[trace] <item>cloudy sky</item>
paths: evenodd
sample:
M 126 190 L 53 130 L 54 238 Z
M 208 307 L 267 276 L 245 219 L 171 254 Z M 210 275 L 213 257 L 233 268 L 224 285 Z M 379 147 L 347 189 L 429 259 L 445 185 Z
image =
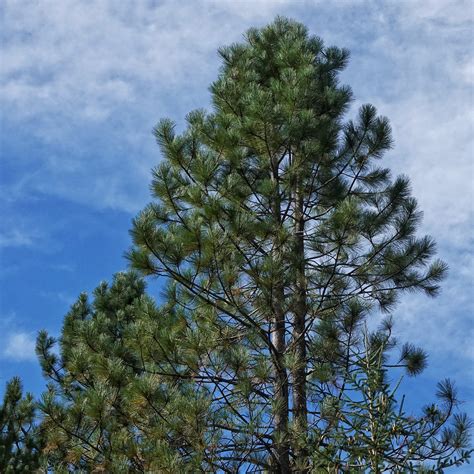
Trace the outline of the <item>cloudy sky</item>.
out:
M 180 124 L 191 109 L 209 106 L 208 84 L 215 79 L 219 65 L 216 48 L 240 40 L 246 28 L 267 24 L 279 13 L 303 22 L 327 43 L 351 49 L 352 60 L 342 78 L 355 91 L 355 107 L 368 101 L 391 119 L 396 145 L 384 162 L 396 172 L 410 175 L 414 192 L 425 214 L 422 231 L 436 237 L 440 256 L 449 264 L 450 272 L 441 296 L 433 301 L 421 295 L 407 296 L 394 312 L 399 337 L 419 343 L 430 353 L 430 364 L 415 392 L 421 398 L 433 393 L 436 381 L 447 376 L 454 377 L 471 412 L 473 375 L 473 266 L 472 257 L 473 191 L 473 2 L 458 0 L 212 1 L 3 0 L 0 4 L 1 209 L 0 240 L 0 384 L 15 374 L 21 374 L 28 389 L 38 392 L 43 382 L 34 355 L 34 337 L 41 327 L 58 334 L 64 314 L 80 291 L 88 291 L 127 265 L 122 254 L 131 242 L 128 233 L 132 216 L 148 201 L 149 170 L 161 159 L 150 130 L 160 117 L 170 117 Z

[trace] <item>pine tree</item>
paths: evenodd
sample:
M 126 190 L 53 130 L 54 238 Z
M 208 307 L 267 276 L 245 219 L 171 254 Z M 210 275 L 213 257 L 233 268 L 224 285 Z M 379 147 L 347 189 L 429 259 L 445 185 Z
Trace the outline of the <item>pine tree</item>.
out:
M 248 30 L 244 42 L 219 50 L 222 64 L 218 79 L 211 86 L 213 112 L 195 111 L 188 115 L 186 129 L 178 135 L 171 120 L 162 120 L 154 130 L 164 158 L 153 171 L 152 192 L 155 200 L 135 218 L 132 231 L 134 246 L 128 254 L 134 268 L 147 275 L 169 278 L 169 307 L 178 308 L 185 330 L 178 359 L 171 361 L 168 376 L 180 378 L 183 367 L 199 388 L 208 391 L 213 416 L 206 428 L 216 441 L 201 452 L 202 470 L 230 472 L 266 470 L 277 473 L 343 469 L 343 463 L 380 473 L 386 465 L 402 471 L 442 456 L 448 452 L 434 446 L 425 460 L 425 443 L 430 446 L 443 423 L 430 431 L 424 421 L 411 422 L 401 410 L 393 427 L 392 391 L 388 391 L 383 366 L 376 362 L 386 351 L 359 344 L 370 337 L 362 328 L 371 313 L 391 311 L 401 293 L 418 290 L 435 297 L 447 266 L 433 257 L 436 248 L 432 238 L 415 236 L 421 215 L 405 176 L 394 177 L 378 163 L 392 144 L 390 123 L 370 105 L 362 105 L 355 120 L 344 119 L 352 98 L 350 87 L 339 84 L 338 75 L 348 62 L 348 50 L 325 46 L 320 38 L 309 36 L 304 25 L 279 17 L 269 27 Z M 467 422 L 461 416 L 440 442 L 461 450 L 466 444 Z M 416 372 L 425 360 L 421 352 L 406 345 L 401 364 Z M 336 423 L 326 418 L 332 400 L 345 403 L 350 412 Z M 380 407 L 380 400 L 384 400 L 384 422 L 378 422 L 376 430 L 364 424 Z M 393 453 L 386 443 L 394 441 L 399 424 L 406 438 L 401 449 Z M 441 396 L 455 402 L 445 383 L 440 390 Z M 347 399 L 350 385 L 363 399 Z M 439 424 L 445 415 L 435 412 L 432 423 Z M 346 442 L 347 451 L 336 444 Z
M 36 411 L 33 396 L 29 393 L 23 394 L 22 384 L 18 376 L 7 382 L 3 403 L 0 407 L 0 472 L 7 474 L 16 474 L 23 473 L 28 474 L 36 471 L 40 466 L 40 455 L 42 447 L 42 439 L 37 423 Z
M 144 282 L 132 273 L 118 273 L 110 286 L 104 282 L 95 289 L 93 302 L 89 302 L 87 295 L 82 294 L 66 316 L 57 351 L 54 339 L 45 332 L 40 333 L 37 342 L 37 352 L 45 375 L 49 381 L 48 389 L 40 399 L 41 426 L 45 436 L 43 462 L 54 472 L 197 472 L 202 461 L 200 456 L 203 446 L 213 445 L 212 433 L 203 429 L 210 423 L 212 415 L 208 410 L 208 393 L 204 388 L 195 386 L 187 368 L 174 363 L 179 353 L 186 351 L 185 334 L 187 329 L 179 312 L 168 305 L 158 309 L 145 292 Z M 185 359 L 191 364 L 192 355 Z
M 319 420 L 311 434 L 312 460 L 313 472 L 391 472 L 395 473 L 414 472 L 442 472 L 447 467 L 458 466 L 469 460 L 471 451 L 467 449 L 472 423 L 465 414 L 454 412 L 458 402 L 456 389 L 449 379 L 439 382 L 436 396 L 438 402 L 426 405 L 419 417 L 406 412 L 404 405 L 405 397 L 397 398 L 402 376 L 396 384 L 390 380 L 394 368 L 404 368 L 410 376 L 418 375 L 426 365 L 426 353 L 410 344 L 404 344 L 395 360 L 392 353 L 397 344 L 392 335 L 393 321 L 389 318 L 385 319 L 379 329 L 371 333 L 364 326 L 357 328 L 355 315 L 358 308 L 336 332 L 331 325 L 321 332 L 325 335 L 315 342 L 321 354 L 330 349 L 324 363 L 311 375 L 311 379 L 318 382 L 319 404 L 315 406 Z M 341 348 L 341 339 L 343 351 L 334 357 Z

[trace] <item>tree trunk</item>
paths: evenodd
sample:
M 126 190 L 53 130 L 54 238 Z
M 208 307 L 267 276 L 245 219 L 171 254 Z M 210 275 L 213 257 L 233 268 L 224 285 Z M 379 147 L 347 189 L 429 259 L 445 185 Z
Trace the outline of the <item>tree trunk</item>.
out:
M 272 335 L 272 342 L 276 352 L 274 359 L 275 371 L 275 397 L 276 407 L 274 415 L 275 433 L 275 448 L 277 463 L 273 472 L 280 474 L 290 473 L 288 433 L 287 435 L 289 411 L 288 402 L 289 395 L 288 384 L 288 377 L 283 358 L 285 347 L 285 315 L 281 308 L 280 302 L 277 302 L 277 297 L 275 297 L 274 306 L 274 329 Z
M 285 317 L 285 313 L 283 308 L 284 294 L 284 287 L 279 280 L 273 282 L 272 297 L 273 330 L 271 336 L 272 343 L 274 347 L 275 353 L 273 358 L 275 383 L 274 390 L 275 404 L 276 408 L 274 414 L 274 432 L 275 454 L 276 461 L 271 470 L 276 474 L 286 474 L 290 472 L 288 430 L 289 408 L 289 399 L 288 376 L 284 363 L 284 355 L 286 347 L 285 334 L 286 330 Z M 276 227 L 281 226 L 281 202 L 279 186 L 278 164 L 273 163 L 272 170 L 272 180 L 275 184 L 275 194 L 272 199 L 271 205 Z M 274 236 L 274 248 L 273 250 L 276 260 L 280 261 L 281 248 L 282 244 L 278 235 Z
M 294 310 L 293 332 L 292 339 L 294 346 L 293 350 L 296 357 L 296 364 L 292 374 L 293 384 L 293 407 L 295 420 L 298 430 L 306 434 L 307 428 L 307 406 L 306 383 L 306 351 L 305 332 L 307 309 L 307 295 L 305 269 L 305 260 L 304 229 L 305 225 L 303 211 L 303 197 L 300 183 L 296 188 L 294 203 L 295 233 L 295 241 L 296 265 L 295 280 L 296 300 Z M 299 465 L 306 466 L 308 454 L 304 446 L 303 447 L 297 446 L 295 450 L 296 459 Z M 303 473 L 309 472 L 304 468 L 297 471 Z

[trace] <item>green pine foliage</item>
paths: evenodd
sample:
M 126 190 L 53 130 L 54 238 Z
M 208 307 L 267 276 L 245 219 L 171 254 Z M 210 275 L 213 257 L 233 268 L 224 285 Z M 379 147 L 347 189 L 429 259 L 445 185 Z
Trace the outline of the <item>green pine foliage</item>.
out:
M 133 273 L 120 273 L 115 276 L 111 285 L 103 283 L 96 288 L 92 302 L 82 293 L 66 317 L 59 343 L 59 354 L 54 349 L 56 342 L 43 331 L 37 339 L 37 350 L 44 373 L 49 381 L 48 389 L 43 395 L 39 405 L 42 415 L 42 427 L 46 434 L 44 454 L 46 464 L 56 472 L 196 472 L 202 461 L 201 450 L 213 443 L 213 434 L 204 429 L 212 416 L 208 410 L 209 394 L 206 388 L 195 384 L 186 365 L 174 363 L 181 353 L 189 365 L 198 355 L 191 343 L 186 343 L 186 322 L 178 309 L 169 304 L 159 309 L 145 293 L 145 283 Z
M 34 399 L 30 393 L 23 394 L 22 384 L 18 377 L 14 377 L 7 383 L 2 405 L 0 405 L 0 472 L 7 474 L 31 473 L 36 472 L 40 467 L 40 455 L 43 443 L 40 431 L 37 424 L 37 417 Z
M 379 473 L 384 465 L 394 470 L 420 469 L 425 460 L 441 461 L 449 449 L 439 448 L 424 420 L 412 424 L 401 409 L 397 419 L 403 429 L 412 430 L 415 442 L 392 435 L 393 395 L 384 383 L 368 390 L 366 380 L 386 369 L 372 359 L 372 349 L 359 349 L 360 327 L 371 313 L 391 311 L 402 293 L 416 290 L 435 297 L 447 266 L 434 258 L 435 244 L 431 237 L 415 235 L 421 215 L 405 176 L 394 177 L 379 163 L 392 144 L 390 123 L 370 105 L 363 105 L 353 120 L 344 119 L 353 98 L 350 88 L 339 83 L 338 76 L 348 62 L 348 50 L 325 46 L 321 39 L 310 36 L 303 25 L 280 17 L 267 27 L 248 31 L 243 42 L 219 50 L 222 66 L 217 80 L 211 86 L 213 110 L 189 113 L 185 130 L 178 134 L 172 121 L 161 120 L 154 132 L 164 158 L 153 171 L 152 192 L 155 200 L 134 219 L 132 234 L 134 245 L 128 254 L 133 267 L 145 275 L 165 277 L 172 283 L 172 303 L 180 308 L 188 329 L 185 336 L 200 357 L 172 362 L 180 368 L 183 361 L 193 377 L 209 390 L 211 408 L 216 417 L 207 430 L 219 436 L 219 450 L 208 446 L 202 456 L 204 470 L 294 472 L 317 472 L 323 459 L 330 459 L 327 469 L 346 463 L 344 469 L 369 469 Z M 356 412 L 321 429 L 329 396 Z M 414 375 L 422 369 L 426 355 L 409 345 L 403 348 L 401 361 Z M 389 414 L 375 427 L 364 424 L 378 407 L 374 397 L 386 397 Z M 465 447 L 465 422 L 455 421 L 455 428 L 447 431 L 446 446 L 458 437 L 457 450 Z M 336 448 L 345 436 L 358 439 L 342 453 Z M 364 399 L 347 400 L 349 385 Z M 377 333 L 372 344 L 381 344 Z M 375 353 L 385 354 L 384 344 Z
M 465 415 L 455 412 L 458 402 L 456 389 L 449 379 L 439 382 L 435 403 L 426 405 L 419 416 L 406 412 L 405 397 L 398 394 L 403 376 L 393 383 L 394 368 L 404 369 L 409 376 L 417 376 L 426 365 L 426 353 L 409 343 L 399 348 L 392 334 L 393 321 L 389 318 L 385 319 L 379 329 L 371 333 L 351 315 L 349 324 L 330 329 L 324 328 L 319 337 L 313 341 L 315 355 L 323 353 L 332 339 L 337 349 L 320 358 L 320 363 L 309 375 L 312 384 L 318 388 L 318 396 L 313 405 L 318 420 L 309 432 L 308 444 L 311 448 L 311 472 L 391 472 L 395 473 L 414 472 L 440 472 L 449 467 L 460 465 L 470 459 L 469 438 L 472 423 Z

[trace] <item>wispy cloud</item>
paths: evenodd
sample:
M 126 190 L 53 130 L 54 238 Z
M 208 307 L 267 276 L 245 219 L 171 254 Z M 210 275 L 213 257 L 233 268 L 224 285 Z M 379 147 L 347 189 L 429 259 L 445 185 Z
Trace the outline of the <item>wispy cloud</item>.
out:
M 157 159 L 150 132 L 155 121 L 164 114 L 182 118 L 189 108 L 206 105 L 206 87 L 217 71 L 217 46 L 240 39 L 243 30 L 253 23 L 267 21 L 290 1 L 222 2 L 191 2 L 117 2 L 104 0 L 100 2 L 52 1 L 7 1 L 4 5 L 4 29 L 2 33 L 0 103 L 9 120 L 4 120 L 6 129 L 26 140 L 34 140 L 35 155 L 4 152 L 6 160 L 24 163 L 28 166 L 27 180 L 23 177 L 23 190 L 30 195 L 36 192 L 57 195 L 101 209 L 110 208 L 136 211 L 147 198 L 146 184 L 149 170 Z M 180 101 L 172 99 L 179 94 Z M 196 96 L 204 98 L 196 102 Z
M 16 207 L 14 203 L 9 203 L 0 198 L 0 206 L 2 206 L 0 228 L 0 249 L 5 250 L 15 248 L 24 248 L 37 249 L 41 247 L 46 249 L 50 239 L 48 236 L 48 230 L 42 228 L 38 218 L 34 218 L 25 215 Z
M 32 334 L 25 332 L 10 333 L 6 339 L 2 356 L 13 361 L 32 361 L 36 360 L 35 349 L 35 339 Z
M 437 187 L 432 184 L 439 178 L 437 158 L 432 149 L 442 145 L 456 163 L 450 170 L 449 187 L 441 198 L 441 209 L 451 209 L 460 175 L 465 176 L 469 166 L 464 158 L 459 167 L 458 146 L 472 121 L 464 88 L 472 79 L 472 56 L 469 52 L 470 27 L 469 2 L 436 0 L 425 2 L 331 2 L 255 1 L 140 2 L 8 1 L 4 4 L 4 30 L 2 34 L 0 103 L 8 118 L 8 125 L 38 141 L 40 149 L 36 155 L 5 156 L 7 160 L 26 161 L 30 166 L 22 189 L 29 194 L 33 191 L 61 196 L 99 208 L 113 208 L 134 212 L 147 198 L 146 185 L 149 169 L 158 159 L 149 131 L 157 119 L 166 114 L 181 121 L 188 110 L 208 104 L 207 86 L 214 78 L 218 68 L 217 47 L 240 39 L 243 31 L 250 26 L 266 23 L 279 13 L 290 15 L 307 23 L 311 30 L 326 39 L 353 50 L 353 62 L 348 72 L 348 79 L 360 100 L 375 102 L 393 120 L 397 141 L 397 151 L 408 151 L 409 160 L 403 162 L 403 169 L 412 175 L 419 196 Z M 429 177 L 431 182 L 419 184 L 421 177 Z M 423 201 L 425 207 L 431 206 L 432 197 Z M 471 196 L 466 192 L 466 206 Z
M 79 117 L 93 121 L 104 121 L 115 108 L 140 99 L 145 91 L 140 86 L 147 84 L 170 89 L 181 83 L 187 83 L 206 73 L 208 56 L 225 37 L 234 41 L 241 33 L 241 29 L 231 28 L 246 20 L 266 19 L 289 2 L 267 1 L 245 2 L 246 9 L 238 2 L 201 2 L 202 8 L 197 8 L 194 2 L 117 2 L 104 0 L 100 2 L 54 1 L 7 2 L 5 9 L 6 27 L 2 58 L 2 73 L 4 77 L 0 91 L 3 100 L 13 108 L 15 113 L 28 117 L 54 110 L 62 116 Z

